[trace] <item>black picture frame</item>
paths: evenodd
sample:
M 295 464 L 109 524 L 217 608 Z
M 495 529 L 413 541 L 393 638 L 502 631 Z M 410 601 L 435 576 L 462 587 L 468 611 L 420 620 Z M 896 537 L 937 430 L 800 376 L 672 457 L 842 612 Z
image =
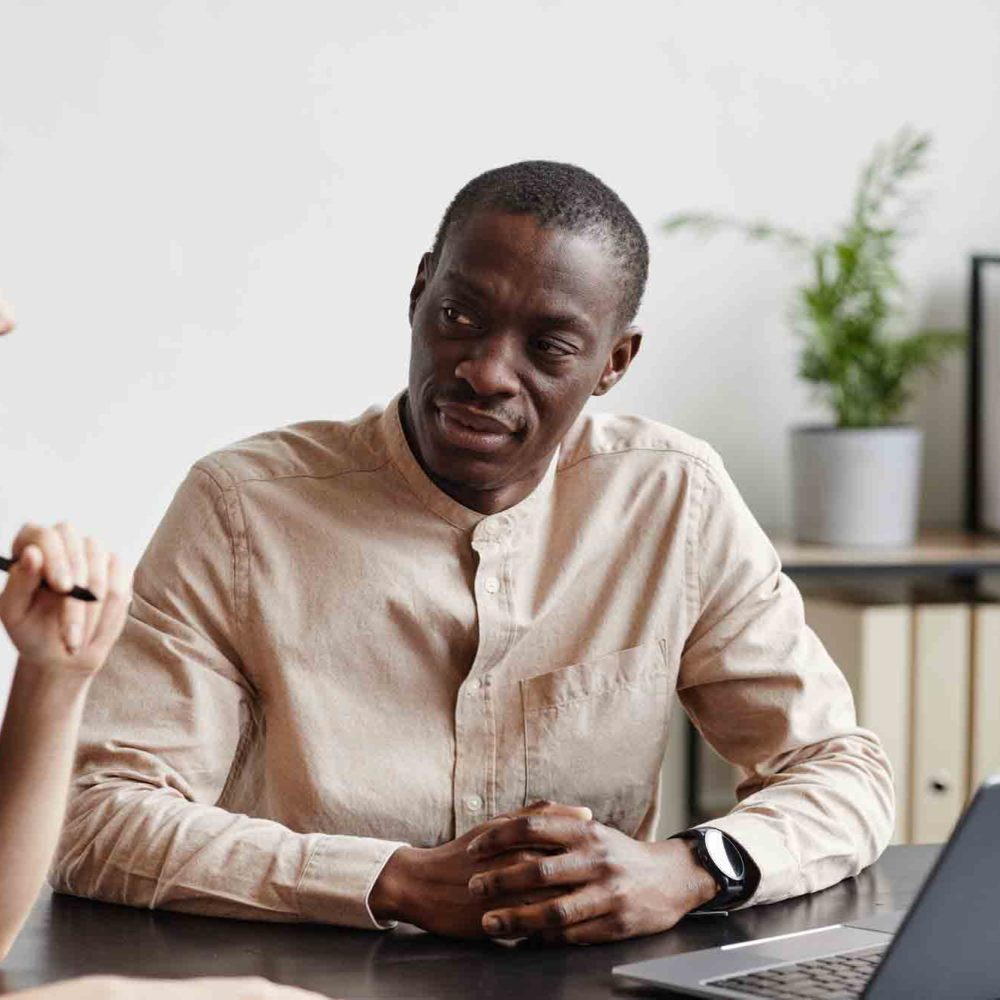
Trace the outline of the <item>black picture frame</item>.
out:
M 982 533 L 980 498 L 981 494 L 982 446 L 981 420 L 982 414 L 982 385 L 981 370 L 983 346 L 984 309 L 983 304 L 983 271 L 991 265 L 1000 266 L 1000 254 L 978 253 L 971 255 L 968 308 L 967 399 L 967 447 L 965 505 L 965 529 L 973 533 Z

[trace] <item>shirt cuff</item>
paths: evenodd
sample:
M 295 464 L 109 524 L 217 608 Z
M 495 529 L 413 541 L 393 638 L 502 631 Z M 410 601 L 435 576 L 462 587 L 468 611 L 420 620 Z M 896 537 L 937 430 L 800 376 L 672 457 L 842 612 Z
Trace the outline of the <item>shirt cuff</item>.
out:
M 747 899 L 734 903 L 731 908 L 738 909 L 751 905 L 781 900 L 799 894 L 801 875 L 798 864 L 780 837 L 768 823 L 754 815 L 737 811 L 704 823 L 699 826 L 717 828 L 730 837 L 753 862 L 759 874 L 756 890 Z
M 369 906 L 369 897 L 371 890 L 392 854 L 406 843 L 351 836 L 322 835 L 318 839 L 300 879 L 296 892 L 300 917 L 304 920 L 367 929 L 387 930 L 395 926 L 395 922 L 381 923 L 376 919 Z

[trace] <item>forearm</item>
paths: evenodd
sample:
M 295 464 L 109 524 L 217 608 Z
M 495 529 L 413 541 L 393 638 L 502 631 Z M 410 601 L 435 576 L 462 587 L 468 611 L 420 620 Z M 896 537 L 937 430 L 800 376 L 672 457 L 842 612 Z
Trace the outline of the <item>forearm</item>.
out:
M 0 956 L 6 954 L 36 898 L 55 849 L 65 813 L 66 798 L 82 711 L 90 682 L 87 676 L 48 670 L 38 664 L 18 662 L 0 736 L 0 890 Z
M 752 902 L 770 902 L 790 896 L 816 891 L 857 873 L 877 859 L 889 840 L 895 816 L 890 767 L 877 738 L 863 730 L 856 731 L 802 748 L 768 764 L 740 787 L 741 802 L 726 816 L 711 822 L 735 838 L 754 860 L 761 871 L 761 882 Z
M 52 876 L 54 888 L 79 895 L 135 906 L 181 910 L 208 915 L 272 921 L 313 921 L 364 927 L 376 927 L 367 910 L 367 892 L 395 845 L 369 838 L 298 833 L 275 821 L 247 816 L 185 799 L 176 789 L 129 780 L 113 779 L 75 789 Z

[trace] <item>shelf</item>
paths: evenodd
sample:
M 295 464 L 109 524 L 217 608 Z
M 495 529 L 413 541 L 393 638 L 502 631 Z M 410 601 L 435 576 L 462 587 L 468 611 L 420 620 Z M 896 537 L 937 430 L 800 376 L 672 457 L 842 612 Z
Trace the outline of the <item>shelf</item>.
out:
M 957 574 L 1000 572 L 1000 535 L 975 535 L 956 530 L 927 530 L 922 532 L 914 545 L 903 548 L 859 548 L 797 543 L 779 535 L 771 535 L 785 570 L 791 575 L 893 572 L 940 574 Z

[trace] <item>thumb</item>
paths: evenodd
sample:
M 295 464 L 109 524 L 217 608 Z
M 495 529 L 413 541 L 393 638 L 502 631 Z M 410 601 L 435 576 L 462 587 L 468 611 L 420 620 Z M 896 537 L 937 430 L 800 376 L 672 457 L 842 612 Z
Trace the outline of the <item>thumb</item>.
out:
M 508 812 L 497 818 L 511 818 L 524 815 L 539 814 L 560 816 L 587 821 L 593 819 L 592 810 L 588 807 L 580 805 L 571 805 L 559 803 L 548 800 L 538 800 L 522 808 Z

